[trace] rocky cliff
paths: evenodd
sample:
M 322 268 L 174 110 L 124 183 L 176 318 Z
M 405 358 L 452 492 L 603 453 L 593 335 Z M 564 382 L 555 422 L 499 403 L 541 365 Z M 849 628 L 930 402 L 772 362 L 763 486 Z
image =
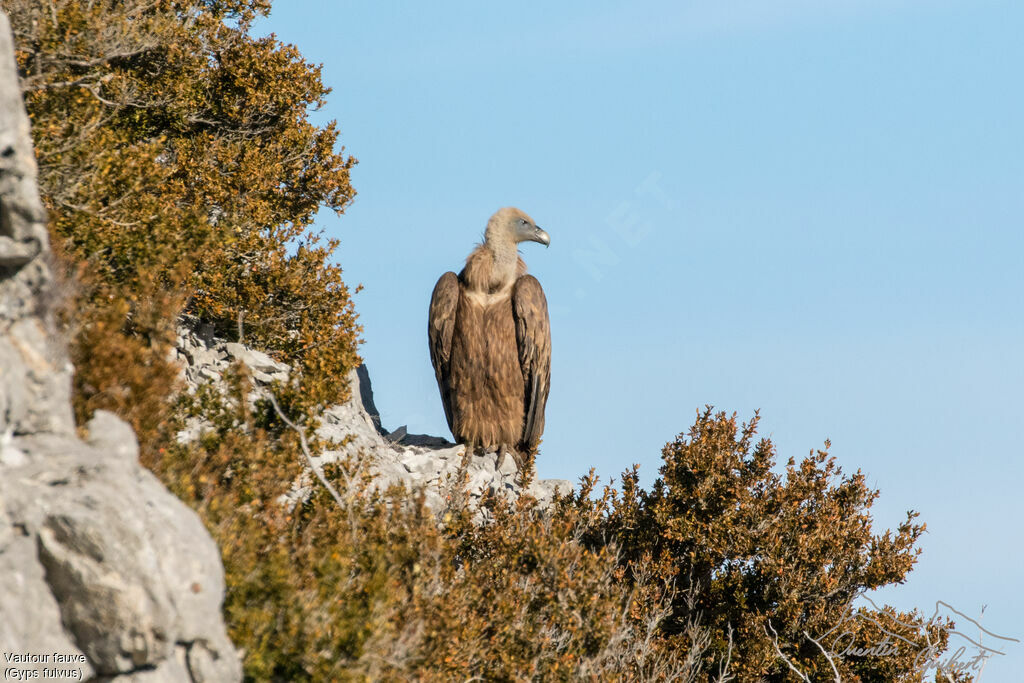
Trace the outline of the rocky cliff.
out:
M 86 427 L 86 440 L 77 437 L 70 404 L 70 366 L 47 309 L 53 290 L 44 213 L 39 199 L 28 121 L 22 105 L 8 22 L 0 11 L 0 667 L 4 680 L 33 679 L 114 681 L 238 681 L 241 677 L 239 658 L 226 633 L 220 611 L 225 586 L 219 552 L 197 516 L 138 464 L 136 438 L 128 425 L 109 413 L 98 413 Z
M 460 485 L 464 447 L 435 436 L 408 434 L 404 426 L 390 432 L 383 427 L 375 405 L 368 370 L 362 365 L 347 378 L 352 388 L 352 397 L 347 403 L 330 407 L 322 414 L 317 436 L 335 443 L 337 447 L 312 454 L 313 465 L 319 469 L 328 463 L 350 457 L 356 458 L 370 470 L 375 487 L 402 485 L 411 490 L 423 488 L 427 505 L 436 511 L 441 511 L 454 486 Z M 217 383 L 233 362 L 246 365 L 255 385 L 249 397 L 250 402 L 267 396 L 271 382 L 287 378 L 291 368 L 275 361 L 260 351 L 181 328 L 177 342 L 177 355 L 188 390 L 194 391 L 204 382 Z M 468 503 L 474 506 L 486 490 L 511 498 L 527 493 L 543 502 L 551 499 L 556 491 L 566 493 L 572 489 L 571 481 L 555 479 L 534 480 L 526 489 L 519 484 L 513 459 L 491 453 L 470 458 L 465 472 Z M 194 420 L 178 437 L 182 442 L 196 438 L 206 426 Z M 312 484 L 312 478 L 304 477 L 294 484 L 291 499 L 303 498 Z
M 82 431 L 75 428 L 70 398 L 72 368 L 50 311 L 55 291 L 43 208 L 39 199 L 29 123 L 22 104 L 8 21 L 0 10 L 0 667 L 5 681 L 38 678 L 105 681 L 237 681 L 242 677 L 238 655 L 227 636 L 220 610 L 225 590 L 219 551 L 196 515 L 138 463 L 138 446 L 132 428 L 112 414 L 99 411 Z M 464 449 L 441 438 L 383 429 L 365 367 L 351 373 L 352 400 L 324 411 L 317 436 L 337 446 L 311 455 L 312 468 L 320 470 L 326 463 L 353 456 L 371 470 L 375 487 L 398 485 L 425 491 L 427 504 L 438 512 L 463 480 L 471 506 L 488 490 L 510 498 L 527 493 L 543 501 L 572 488 L 566 480 L 539 480 L 524 488 L 517 479 L 513 460 L 492 454 L 470 458 L 462 469 Z M 232 362 L 247 366 L 256 386 L 249 400 L 267 396 L 273 381 L 287 379 L 291 369 L 257 350 L 182 329 L 176 349 L 186 389 L 195 390 L 203 382 L 217 383 Z M 279 503 L 288 506 L 308 494 L 316 479 L 307 471 Z M 194 420 L 177 438 L 194 439 L 206 426 Z

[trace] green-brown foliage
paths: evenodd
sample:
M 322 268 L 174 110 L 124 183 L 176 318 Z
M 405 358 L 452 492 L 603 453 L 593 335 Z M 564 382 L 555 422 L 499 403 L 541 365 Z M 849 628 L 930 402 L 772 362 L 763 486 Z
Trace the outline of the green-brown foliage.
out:
M 754 442 L 756 420 L 739 427 L 734 417 L 704 412 L 690 431 L 665 447 L 662 476 L 648 492 L 639 487 L 635 469 L 597 496 L 594 476 L 583 478 L 579 492 L 543 509 L 527 497 L 512 503 L 489 499 L 485 524 L 458 504 L 436 519 L 418 496 L 399 489 L 374 493 L 355 459 L 328 470 L 344 501 L 340 506 L 303 471 L 295 433 L 266 431 L 240 406 L 246 385 L 236 377 L 234 400 L 225 403 L 210 386 L 188 401 L 188 411 L 215 425 L 195 449 L 176 445 L 165 452 L 159 469 L 180 495 L 200 510 L 223 550 L 228 577 L 227 614 L 232 637 L 247 648 L 246 671 L 251 680 L 467 680 L 716 680 L 724 672 L 742 680 L 790 681 L 786 659 L 813 680 L 832 680 L 832 668 L 813 641 L 871 649 L 891 631 L 915 645 L 877 656 L 832 658 L 844 681 L 921 681 L 919 655 L 931 644 L 946 645 L 948 623 L 927 624 L 920 614 L 852 607 L 854 598 L 865 589 L 903 580 L 915 558 L 914 542 L 923 529 L 909 520 L 895 532 L 873 533 L 869 509 L 877 494 L 866 488 L 861 474 L 845 477 L 826 453 L 818 451 L 776 475 L 771 441 Z M 293 508 L 279 502 L 297 480 L 312 485 L 311 495 Z
M 481 526 L 468 509 L 455 506 L 439 520 L 425 508 L 422 498 L 400 489 L 374 492 L 356 460 L 327 468 L 344 501 L 339 505 L 302 470 L 296 433 L 266 431 L 244 407 L 245 378 L 231 375 L 232 396 L 226 401 L 209 385 L 184 403 L 183 414 L 203 417 L 212 427 L 195 446 L 171 445 L 163 451 L 157 470 L 182 498 L 198 509 L 223 550 L 228 588 L 225 609 L 232 638 L 246 649 L 245 670 L 250 680 L 465 680 L 477 675 L 486 680 L 612 680 L 624 677 L 669 679 L 694 668 L 686 650 L 668 649 L 656 636 L 672 596 L 671 587 L 648 575 L 627 586 L 614 544 L 590 546 L 579 539 L 604 523 L 608 498 L 591 501 L 589 488 L 546 511 L 527 497 L 512 504 L 496 499 L 488 500 L 489 522 Z M 279 502 L 297 480 L 314 485 L 310 495 L 292 507 Z M 697 651 L 707 645 L 705 634 L 695 628 L 691 634 Z
M 76 409 L 81 419 L 99 407 L 111 408 L 134 421 L 147 458 L 174 388 L 167 353 L 180 312 L 227 335 L 240 336 L 298 367 L 300 384 L 290 397 L 305 409 L 342 399 L 348 387 L 336 380 L 357 364 L 355 315 L 338 267 L 329 262 L 336 243 L 321 243 L 311 225 L 320 206 L 341 212 L 354 195 L 348 176 L 354 160 L 335 152 L 336 126 L 315 127 L 306 117 L 309 110 L 320 106 L 326 93 L 318 67 L 305 62 L 295 48 L 247 33 L 253 19 L 270 8 L 268 0 L 116 0 L 2 0 L 16 33 L 17 57 L 39 163 L 42 196 L 48 208 L 54 244 L 79 278 L 79 294 L 73 302 L 73 356 L 76 363 Z
M 758 417 L 740 426 L 735 417 L 706 409 L 691 429 L 664 448 L 661 475 L 649 492 L 639 489 L 636 469 L 623 475 L 622 492 L 612 509 L 606 534 L 618 539 L 630 564 L 648 555 L 660 578 L 676 580 L 691 600 L 675 602 L 664 632 L 669 639 L 694 618 L 711 630 L 714 651 L 721 654 L 733 646 L 733 672 L 742 680 L 785 680 L 787 670 L 778 650 L 813 679 L 831 678 L 833 670 L 814 641 L 842 622 L 854 599 L 866 590 L 904 581 L 920 551 L 914 547 L 925 526 L 916 524 L 913 511 L 895 532 L 874 533 L 869 509 L 879 493 L 868 488 L 861 472 L 846 477 L 827 450 L 817 450 L 798 463 L 790 458 L 782 476 L 774 471 L 775 449 L 770 439 L 755 440 Z M 907 656 L 835 661 L 844 680 L 899 680 L 912 674 L 914 656 L 907 650 Z M 912 627 L 899 629 L 922 649 L 945 636 L 941 628 L 925 625 L 919 614 L 894 615 Z M 860 619 L 851 626 L 863 647 L 870 647 L 872 633 L 859 631 L 867 621 Z

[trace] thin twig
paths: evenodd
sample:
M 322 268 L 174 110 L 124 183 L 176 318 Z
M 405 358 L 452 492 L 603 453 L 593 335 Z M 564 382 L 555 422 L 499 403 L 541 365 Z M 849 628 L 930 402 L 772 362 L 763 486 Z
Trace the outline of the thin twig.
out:
M 830 665 L 834 673 L 835 679 L 835 683 L 842 683 L 839 672 L 831 655 L 827 652 L 820 642 L 812 637 L 804 630 L 804 635 L 816 645 L 822 653 Z
M 287 417 L 286 417 L 279 405 L 273 392 L 268 392 L 269 399 L 277 414 L 285 424 L 297 432 L 299 436 L 301 448 L 309 466 L 313 471 L 321 483 L 334 499 L 340 508 L 345 509 L 345 505 L 341 497 L 337 491 L 329 481 L 324 476 L 314 463 L 312 455 L 305 434 L 304 429 L 298 426 Z
M 766 627 L 766 635 L 768 635 L 767 630 L 770 629 L 772 634 L 771 641 L 778 657 L 798 676 L 800 680 L 806 683 L 810 683 L 810 678 L 794 666 L 790 660 L 781 650 L 778 640 L 778 634 L 768 620 Z
M 727 672 L 730 666 L 733 647 L 733 630 L 730 623 L 728 626 L 728 648 L 724 660 L 719 660 L 719 671 L 714 683 L 727 683 L 735 678 Z

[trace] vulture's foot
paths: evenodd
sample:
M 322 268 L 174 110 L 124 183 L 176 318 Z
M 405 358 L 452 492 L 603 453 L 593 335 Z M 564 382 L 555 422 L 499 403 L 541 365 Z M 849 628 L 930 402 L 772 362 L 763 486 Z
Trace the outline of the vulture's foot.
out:
M 507 458 L 511 457 L 513 461 L 516 472 L 522 471 L 522 463 L 518 454 L 513 450 L 508 450 L 503 448 L 498 451 L 495 468 L 500 472 L 501 472 Z

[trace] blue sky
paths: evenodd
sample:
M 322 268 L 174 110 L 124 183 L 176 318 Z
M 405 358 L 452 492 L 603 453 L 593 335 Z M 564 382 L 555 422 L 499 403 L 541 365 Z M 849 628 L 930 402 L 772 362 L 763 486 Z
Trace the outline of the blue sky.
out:
M 343 217 L 323 214 L 319 225 L 342 242 L 338 255 L 349 283 L 366 287 L 355 299 L 367 340 L 362 348 L 386 427 L 448 435 L 426 347 L 426 312 L 432 285 L 444 270 L 458 270 L 494 209 L 511 204 L 528 211 L 553 237 L 550 249 L 527 243 L 522 254 L 547 291 L 553 333 L 552 388 L 538 474 L 575 480 L 593 466 L 605 479 L 638 462 L 646 484 L 656 476 L 663 444 L 688 427 L 705 403 L 747 417 L 760 408 L 763 433 L 775 439 L 781 459 L 801 457 L 828 438 L 846 472 L 862 469 L 882 495 L 874 509 L 878 529 L 896 525 L 911 508 L 928 524 L 921 560 L 906 585 L 881 592 L 890 604 L 930 611 L 939 599 L 976 618 L 996 633 L 1024 639 L 1023 448 L 1024 342 L 1024 3 L 986 0 L 592 2 L 490 4 L 471 2 L 396 3 L 281 0 L 260 26 L 324 65 L 324 80 L 335 90 L 317 120 L 338 119 L 345 148 L 360 160 L 352 176 L 359 197 Z M 1016 645 L 986 669 L 983 681 L 1011 681 L 1024 666 L 1024 646 Z

